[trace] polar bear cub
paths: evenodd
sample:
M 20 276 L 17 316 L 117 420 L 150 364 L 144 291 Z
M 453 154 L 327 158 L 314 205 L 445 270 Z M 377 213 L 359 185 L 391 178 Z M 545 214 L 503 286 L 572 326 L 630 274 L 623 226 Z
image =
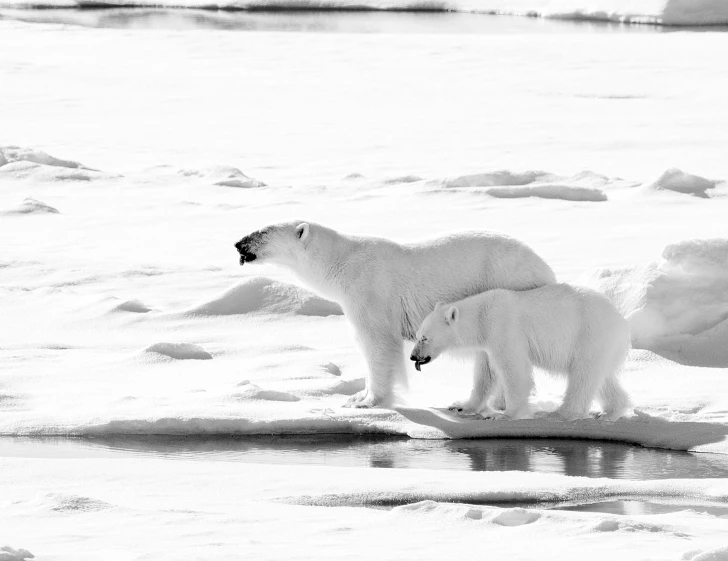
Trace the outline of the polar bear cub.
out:
M 486 352 L 495 374 L 495 380 L 481 379 L 474 382 L 481 387 L 473 392 L 484 396 L 483 402 L 469 413 L 485 412 L 497 418 L 503 415 L 493 413 L 486 402 L 498 383 L 505 392 L 505 416 L 514 419 L 528 416 L 528 398 L 534 386 L 532 369 L 536 366 L 567 377 L 567 387 L 562 405 L 552 416 L 569 420 L 587 417 L 593 400 L 597 398 L 601 402 L 606 420 L 616 420 L 630 408 L 630 399 L 616 378 L 630 348 L 630 333 L 628 324 L 611 302 L 603 295 L 592 290 L 562 283 L 524 291 L 497 289 L 487 291 L 447 305 L 440 304 L 426 317 L 417 333 L 417 340 L 410 357 L 417 368 L 435 359 L 445 350 L 459 348 Z

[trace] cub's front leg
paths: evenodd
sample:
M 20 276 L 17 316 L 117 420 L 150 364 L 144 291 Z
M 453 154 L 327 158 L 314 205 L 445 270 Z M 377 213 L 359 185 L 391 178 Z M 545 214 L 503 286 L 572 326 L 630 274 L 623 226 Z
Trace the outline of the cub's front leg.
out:
M 497 388 L 499 388 L 496 377 L 489 363 L 487 353 L 483 351 L 476 352 L 473 376 L 473 385 L 469 399 L 458 401 L 449 406 L 449 409 L 456 412 L 460 415 L 467 416 L 478 414 L 489 414 L 494 412 L 488 405 L 489 398 L 494 392 L 502 396 L 502 390 Z

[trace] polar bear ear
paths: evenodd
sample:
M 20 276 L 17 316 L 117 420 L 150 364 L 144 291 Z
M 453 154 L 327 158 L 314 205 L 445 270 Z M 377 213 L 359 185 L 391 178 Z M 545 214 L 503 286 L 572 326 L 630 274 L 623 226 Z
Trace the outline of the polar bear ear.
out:
M 435 304 L 435 308 L 433 309 L 437 310 L 441 309 L 445 304 L 444 302 L 440 301 L 439 301 Z
M 296 235 L 299 240 L 304 241 L 308 237 L 310 228 L 308 223 L 300 223 L 296 228 Z
M 459 309 L 455 306 L 451 306 L 447 311 L 445 316 L 445 320 L 448 325 L 451 325 L 457 322 L 459 318 Z

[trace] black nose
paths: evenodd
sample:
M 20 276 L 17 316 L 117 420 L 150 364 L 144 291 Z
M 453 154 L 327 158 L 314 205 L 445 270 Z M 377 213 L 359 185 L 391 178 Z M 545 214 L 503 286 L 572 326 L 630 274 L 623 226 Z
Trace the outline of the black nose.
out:
M 421 371 L 421 365 L 427 364 L 431 361 L 431 357 L 419 357 L 411 356 L 410 359 L 415 362 L 415 367 L 417 371 Z
M 244 245 L 245 245 L 243 240 L 239 240 L 235 245 L 235 247 L 241 254 L 243 251 Z

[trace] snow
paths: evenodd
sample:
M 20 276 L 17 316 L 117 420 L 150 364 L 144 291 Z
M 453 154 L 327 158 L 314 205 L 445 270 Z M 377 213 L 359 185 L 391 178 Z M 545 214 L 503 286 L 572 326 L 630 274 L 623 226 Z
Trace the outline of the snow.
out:
M 114 30 L 19 22 L 4 15 L 0 21 L 0 76 L 3 119 L 0 140 L 0 434 L 13 436 L 210 435 L 345 433 L 432 439 L 523 436 L 606 439 L 713 455 L 718 464 L 728 455 L 728 276 L 725 80 L 721 73 L 727 38 L 722 33 L 606 34 L 482 35 L 422 34 L 222 33 L 199 30 Z M 0 539 L 5 557 L 33 554 L 52 561 L 108 559 L 439 559 L 459 553 L 505 559 L 552 559 L 726 559 L 725 518 L 690 510 L 690 504 L 726 505 L 727 479 L 627 481 L 520 472 L 480 472 L 262 465 L 122 456 L 112 458 L 0 457 Z M 527 242 L 551 264 L 560 281 L 589 283 L 610 295 L 631 321 L 634 346 L 621 377 L 636 406 L 635 416 L 612 423 L 589 419 L 566 423 L 542 420 L 490 421 L 455 416 L 446 407 L 470 391 L 470 363 L 446 357 L 420 375 L 410 367 L 410 386 L 397 409 L 343 409 L 348 397 L 363 389 L 366 367 L 341 310 L 275 267 L 239 267 L 234 241 L 260 227 L 298 216 L 345 231 L 411 241 L 465 228 L 503 231 Z M 686 505 L 683 511 L 647 515 L 548 510 L 551 505 L 622 499 Z M 584 17 L 676 19 L 677 3 L 607 4 L 594 2 Z M 556 409 L 564 384 L 538 373 L 533 410 Z M 511 10 L 546 10 L 545 2 L 510 2 Z M 718 19 L 721 5 L 694 4 Z M 553 3 L 553 13 L 585 8 Z

